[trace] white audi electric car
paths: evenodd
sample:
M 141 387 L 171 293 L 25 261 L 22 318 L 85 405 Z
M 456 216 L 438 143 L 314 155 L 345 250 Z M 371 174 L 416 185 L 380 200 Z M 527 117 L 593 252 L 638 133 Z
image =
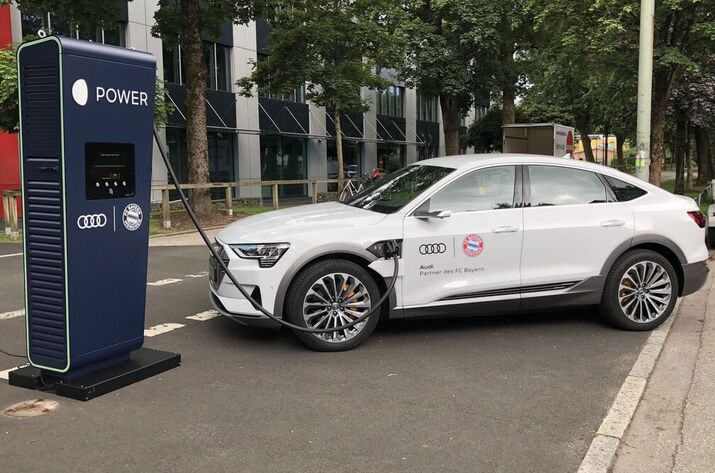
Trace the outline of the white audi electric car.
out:
M 605 321 L 626 330 L 649 330 L 661 324 L 672 313 L 677 297 L 696 292 L 707 277 L 706 219 L 692 199 L 675 195 L 611 168 L 584 162 L 540 156 L 492 154 L 438 158 L 421 161 L 388 175 L 346 203 L 330 202 L 285 209 L 248 217 L 230 225 L 217 235 L 215 248 L 244 289 L 270 312 L 295 324 L 318 329 L 342 326 L 368 311 L 385 291 L 393 275 L 394 261 L 383 258 L 384 242 L 395 240 L 400 244 L 399 274 L 394 289 L 379 313 L 350 328 L 336 332 L 317 334 L 295 332 L 306 345 L 316 350 L 335 351 L 353 348 L 369 336 L 380 319 L 505 313 L 571 306 L 597 306 Z M 214 261 L 210 262 L 211 303 L 223 314 L 248 325 L 276 326 L 243 297 Z

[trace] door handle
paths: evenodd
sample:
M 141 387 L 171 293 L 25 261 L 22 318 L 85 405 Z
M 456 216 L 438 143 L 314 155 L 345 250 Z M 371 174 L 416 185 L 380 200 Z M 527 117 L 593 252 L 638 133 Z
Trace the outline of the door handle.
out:
M 516 232 L 520 229 L 519 228 L 511 226 L 501 226 L 493 229 L 493 233 L 512 233 Z
M 600 225 L 604 227 L 613 227 L 622 226 L 626 225 L 624 220 L 615 219 L 613 220 L 608 220 L 602 221 Z

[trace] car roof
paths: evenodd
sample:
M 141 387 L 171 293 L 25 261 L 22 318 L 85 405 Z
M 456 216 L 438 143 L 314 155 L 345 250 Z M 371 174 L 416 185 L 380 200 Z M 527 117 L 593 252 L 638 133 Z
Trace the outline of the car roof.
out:
M 607 166 L 580 160 L 540 155 L 513 153 L 490 153 L 488 154 L 475 154 L 439 157 L 423 160 L 415 163 L 421 165 L 430 165 L 453 168 L 462 171 L 493 164 L 534 164 L 557 165 L 586 170 L 612 176 L 651 191 L 662 191 L 661 189 L 642 181 L 635 177 Z

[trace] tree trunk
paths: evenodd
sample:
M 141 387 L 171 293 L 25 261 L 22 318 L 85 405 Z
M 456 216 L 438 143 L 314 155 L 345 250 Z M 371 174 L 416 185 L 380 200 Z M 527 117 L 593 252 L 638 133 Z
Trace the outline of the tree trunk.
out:
M 586 161 L 591 162 L 595 162 L 591 141 L 590 137 L 588 133 L 588 129 L 579 128 L 578 130 L 581 135 L 581 139 L 583 143 L 584 153 Z
M 186 126 L 188 158 L 188 173 L 189 183 L 201 184 L 209 182 L 208 148 L 206 114 L 206 81 L 207 67 L 205 63 L 200 20 L 200 0 L 181 0 L 181 33 L 182 61 L 185 66 L 186 76 L 184 81 L 186 85 Z M 191 205 L 198 216 L 208 216 L 212 209 L 210 193 L 208 189 L 196 189 L 191 194 Z
M 709 144 L 709 135 L 708 130 L 699 126 L 694 128 L 694 132 L 699 165 L 697 182 L 700 186 L 706 184 L 713 179 L 713 169 Z
M 509 79 L 503 84 L 502 96 L 503 100 L 502 117 L 502 125 L 515 123 L 515 88 L 514 84 Z
M 676 122 L 675 143 L 673 157 L 675 164 L 675 170 L 676 174 L 675 181 L 674 192 L 681 195 L 685 193 L 684 168 L 685 162 L 684 158 L 685 154 L 686 136 L 686 123 L 684 115 L 682 113 L 678 113 L 676 117 Z
M 459 125 L 461 108 L 458 99 L 453 96 L 448 96 L 442 95 L 440 98 L 440 105 L 442 113 L 443 127 L 445 138 L 445 151 L 447 156 L 460 155 L 460 130 Z
M 625 172 L 624 149 L 625 136 L 617 133 L 616 135 L 616 154 L 618 169 Z
M 692 131 L 691 127 L 686 127 L 686 133 L 685 160 L 686 173 L 685 184 L 685 191 L 688 192 L 692 190 L 693 186 L 693 179 L 692 158 L 691 154 L 692 144 Z
M 336 145 L 337 167 L 338 167 L 337 171 L 339 183 L 338 184 L 338 192 L 341 192 L 344 182 L 343 183 L 344 176 L 343 153 L 342 141 L 341 120 L 340 111 L 339 107 L 335 106 L 334 111 L 334 118 L 336 138 Z

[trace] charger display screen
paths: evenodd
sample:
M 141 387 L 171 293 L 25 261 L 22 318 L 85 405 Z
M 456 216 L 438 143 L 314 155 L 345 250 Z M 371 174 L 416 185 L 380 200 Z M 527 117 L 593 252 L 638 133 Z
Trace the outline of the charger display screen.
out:
M 108 199 L 113 199 L 131 197 L 135 195 L 135 152 L 133 144 L 125 143 L 85 143 L 85 176 L 86 196 L 87 200 Z

